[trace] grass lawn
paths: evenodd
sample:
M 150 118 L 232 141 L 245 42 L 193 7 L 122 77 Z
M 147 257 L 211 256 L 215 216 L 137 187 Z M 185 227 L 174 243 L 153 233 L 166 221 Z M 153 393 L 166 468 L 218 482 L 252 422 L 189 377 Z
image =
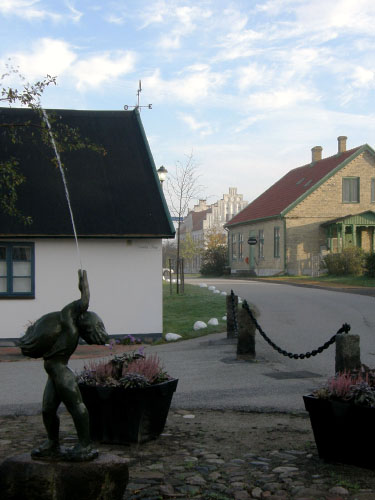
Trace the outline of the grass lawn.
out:
M 274 277 L 270 276 L 269 279 L 276 279 L 279 281 L 306 282 L 326 284 L 360 287 L 375 287 L 375 278 L 371 278 L 367 276 L 343 276 L 325 275 L 320 277 L 300 276 L 280 276 Z
M 183 336 L 184 339 L 197 337 L 211 333 L 223 332 L 226 331 L 226 322 L 221 319 L 226 313 L 226 297 L 212 292 L 207 289 L 194 285 L 185 284 L 185 290 L 184 294 L 177 295 L 175 292 L 175 283 L 173 287 L 173 294 L 170 296 L 170 285 L 163 282 L 163 314 L 164 318 L 163 325 L 163 333 L 176 333 Z M 206 324 L 210 318 L 217 318 L 219 322 L 219 326 L 209 326 L 203 330 L 194 331 L 193 326 L 196 321 L 204 321 Z

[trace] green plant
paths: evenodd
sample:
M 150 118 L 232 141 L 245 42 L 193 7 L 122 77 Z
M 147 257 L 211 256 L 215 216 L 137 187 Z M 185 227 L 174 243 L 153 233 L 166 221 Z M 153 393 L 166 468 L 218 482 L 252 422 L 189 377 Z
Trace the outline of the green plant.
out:
M 119 381 L 122 387 L 127 388 L 143 388 L 150 385 L 146 377 L 138 373 L 134 373 L 128 372 L 125 376 L 120 379 Z
M 224 274 L 225 268 L 227 264 L 227 250 L 226 246 L 218 245 L 218 246 L 206 249 L 202 255 L 202 266 L 200 270 L 202 275 L 220 275 Z
M 116 356 L 109 360 L 91 361 L 81 372 L 77 374 L 78 383 L 86 385 L 112 387 L 137 388 L 164 382 L 171 379 L 163 367 L 157 355 L 146 356 L 141 349 L 138 351 L 134 351 Z
M 361 248 L 355 247 L 350 247 L 343 249 L 342 253 L 333 253 L 329 254 L 323 259 L 323 263 L 330 275 L 361 275 L 364 273 L 366 258 L 366 254 Z
M 375 253 L 371 253 L 366 255 L 365 264 L 366 271 L 366 275 L 370 277 L 375 277 Z

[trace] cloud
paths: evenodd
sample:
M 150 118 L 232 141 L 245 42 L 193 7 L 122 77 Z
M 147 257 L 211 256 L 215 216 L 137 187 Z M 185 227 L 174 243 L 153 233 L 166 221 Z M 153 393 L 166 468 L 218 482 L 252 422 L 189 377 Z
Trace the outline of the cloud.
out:
M 191 34 L 196 30 L 198 25 L 204 20 L 210 17 L 211 13 L 210 11 L 202 9 L 199 7 L 182 6 L 168 11 L 168 15 L 164 14 L 164 20 L 168 20 L 168 22 L 174 26 L 169 33 L 165 33 L 160 39 L 158 46 L 163 49 L 170 50 L 175 50 L 181 48 L 181 39 Z
M 110 14 L 104 19 L 108 22 L 112 24 L 121 25 L 124 23 L 125 19 L 124 17 L 120 15 Z
M 80 90 L 85 90 L 89 88 L 98 88 L 104 83 L 110 82 L 119 77 L 134 71 L 136 57 L 134 52 L 128 51 L 118 51 L 114 53 L 108 52 L 101 54 L 95 55 L 84 60 L 80 60 L 73 65 L 71 72 L 76 80 L 76 87 Z
M 77 10 L 73 5 L 68 2 L 66 4 L 68 8 L 71 13 L 71 16 L 70 16 L 74 23 L 75 22 L 79 22 L 81 18 L 83 15 L 83 13 Z
M 194 65 L 194 66 L 186 68 L 181 72 L 178 78 L 174 78 L 167 80 L 162 78 L 160 69 L 155 70 L 151 76 L 143 78 L 145 86 L 152 91 L 156 98 L 160 100 L 171 99 L 175 99 L 179 100 L 181 104 L 185 103 L 190 104 L 204 100 L 208 97 L 212 98 L 214 93 L 225 83 L 227 76 L 222 73 L 212 72 L 208 65 Z
M 135 63 L 136 57 L 135 53 L 128 51 L 122 51 L 99 53 L 90 57 L 80 59 L 76 49 L 72 48 L 68 42 L 49 38 L 43 38 L 33 44 L 31 52 L 15 53 L 8 55 L 12 65 L 19 68 L 21 73 L 28 80 L 34 80 L 48 74 L 58 77 L 58 81 L 63 77 L 69 77 L 77 89 L 83 91 L 89 88 L 98 88 L 104 83 L 111 82 L 121 76 L 133 71 Z
M 317 101 L 320 99 L 314 93 L 302 87 L 298 88 L 289 87 L 284 89 L 274 90 L 266 92 L 260 92 L 250 95 L 248 99 L 248 104 L 252 107 L 257 109 L 270 110 L 291 107 L 293 107 L 302 102 L 309 101 Z
M 198 122 L 192 115 L 188 115 L 184 113 L 179 113 L 179 115 L 180 119 L 186 123 L 191 129 L 191 130 L 199 132 L 202 137 L 204 136 L 211 135 L 213 132 L 211 127 L 209 123 L 207 122 Z
M 243 91 L 251 87 L 268 84 L 273 77 L 273 72 L 265 66 L 261 66 L 255 63 L 256 64 L 250 64 L 247 66 L 242 67 L 238 69 L 238 88 Z
M 20 72 L 28 79 L 32 80 L 48 74 L 52 76 L 59 76 L 68 70 L 75 61 L 77 57 L 68 43 L 62 40 L 58 40 L 49 38 L 43 38 L 33 43 L 31 52 L 25 53 L 14 53 L 9 55 L 12 65 L 20 67 Z
M 42 20 L 48 18 L 57 21 L 61 20 L 62 16 L 58 14 L 54 13 L 38 7 L 39 3 L 39 0 L 1 0 L 0 5 L 0 14 L 8 17 L 11 16 L 15 16 L 23 18 L 30 21 L 38 20 Z

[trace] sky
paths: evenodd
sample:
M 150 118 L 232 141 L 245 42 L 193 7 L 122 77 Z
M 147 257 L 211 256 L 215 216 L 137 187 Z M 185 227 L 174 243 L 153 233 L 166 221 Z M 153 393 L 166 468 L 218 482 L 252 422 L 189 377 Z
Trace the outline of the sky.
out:
M 17 68 L 31 83 L 48 74 L 57 77 L 57 86 L 47 90 L 42 98 L 42 107 L 99 110 L 122 110 L 137 103 L 137 89 L 141 79 L 140 105 L 152 104 L 152 109 L 141 108 L 141 117 L 157 168 L 163 164 L 170 173 L 193 153 L 202 197 L 212 204 L 233 186 L 250 202 L 288 171 L 311 161 L 311 147 L 323 146 L 323 158 L 337 153 L 337 136 L 348 136 L 348 149 L 367 143 L 375 148 L 375 0 L 173 0 L 0 0 L 0 72 L 4 73 L 7 62 Z

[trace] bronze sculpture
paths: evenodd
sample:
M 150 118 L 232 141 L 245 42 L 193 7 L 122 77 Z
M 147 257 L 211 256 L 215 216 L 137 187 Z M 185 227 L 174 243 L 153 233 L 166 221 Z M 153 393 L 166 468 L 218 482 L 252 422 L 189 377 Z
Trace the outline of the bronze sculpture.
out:
M 98 456 L 98 452 L 92 448 L 89 433 L 89 419 L 87 409 L 83 403 L 78 385 L 74 374 L 67 365 L 70 357 L 75 350 L 80 336 L 89 344 L 105 344 L 109 339 L 102 321 L 94 312 L 88 312 L 90 294 L 86 271 L 78 270 L 79 286 L 81 293 L 81 298 L 69 304 L 59 311 L 46 314 L 29 327 L 19 343 L 22 353 L 26 356 L 37 358 L 44 357 L 44 367 L 48 375 L 48 379 L 43 396 L 43 421 L 47 432 L 48 440 L 38 448 L 32 450 L 31 455 L 33 459 L 54 460 L 83 461 L 92 460 Z M 60 448 L 59 437 L 59 418 L 56 411 L 62 401 L 73 418 L 79 443 L 71 449 Z

